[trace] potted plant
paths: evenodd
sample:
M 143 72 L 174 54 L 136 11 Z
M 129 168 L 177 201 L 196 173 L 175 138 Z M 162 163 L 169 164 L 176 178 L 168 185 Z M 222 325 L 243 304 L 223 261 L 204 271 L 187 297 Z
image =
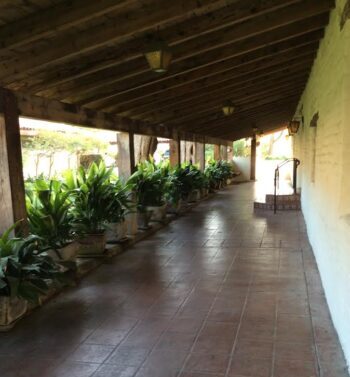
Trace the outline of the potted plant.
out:
M 78 243 L 74 241 L 75 237 L 74 231 L 72 225 L 73 218 L 69 210 L 70 206 L 69 195 L 72 194 L 68 191 L 64 191 L 62 182 L 55 180 L 47 181 L 43 179 L 38 179 L 26 185 L 26 204 L 28 216 L 28 221 L 31 233 L 41 236 L 41 250 L 46 251 L 54 260 L 75 261 L 78 253 Z
M 113 188 L 110 184 L 110 178 L 113 170 L 105 168 L 104 162 L 98 165 L 93 162 L 87 170 L 81 167 L 76 171 L 69 170 L 65 175 L 65 184 L 68 190 L 74 193 L 70 198 L 72 203 L 71 212 L 73 218 L 72 222 L 75 232 L 80 235 L 78 241 L 80 245 L 79 250 L 79 256 L 100 256 L 104 254 L 106 244 L 105 231 L 113 205 L 111 198 L 113 194 Z
M 28 303 L 32 303 L 36 305 L 40 302 L 40 297 L 48 292 L 51 287 L 60 281 L 62 274 L 58 265 L 48 256 L 44 254 L 40 254 L 38 250 L 38 245 L 41 240 L 38 236 L 32 235 L 26 238 L 17 238 L 11 237 L 11 234 L 18 224 L 18 222 L 2 234 L 0 238 L 0 330 L 5 330 L 11 328 L 19 318 L 25 315 L 28 307 Z
M 200 199 L 201 191 L 203 187 L 204 183 L 203 174 L 195 165 L 190 165 L 189 168 L 189 176 L 192 182 L 192 189 L 190 193 L 189 194 L 188 201 L 191 202 L 195 202 L 199 200 Z
M 111 200 L 110 213 L 108 217 L 109 222 L 106 231 L 106 237 L 107 241 L 112 242 L 116 242 L 122 240 L 126 238 L 127 230 L 127 225 L 125 219 L 125 217 L 129 211 L 130 212 L 132 206 L 132 202 L 129 196 L 130 190 L 130 186 L 121 184 L 123 183 L 117 179 L 110 183 L 112 189 L 110 193 L 111 195 L 110 202 Z
M 182 195 L 183 197 L 183 191 L 182 189 L 183 185 L 180 178 L 179 179 L 180 174 L 179 173 L 182 168 L 180 167 L 176 167 L 172 169 L 168 168 L 168 183 L 167 188 L 165 194 L 165 198 L 167 202 L 167 211 L 173 214 L 177 214 L 180 212 L 183 202 Z
M 163 221 L 166 214 L 166 203 L 164 198 L 167 182 L 167 177 L 164 170 L 160 167 L 156 166 L 153 161 L 146 161 L 139 164 L 136 172 L 129 178 L 128 183 L 133 185 L 137 198 L 137 204 L 139 228 L 142 229 L 147 229 L 149 226 L 149 222 L 151 219 L 155 221 Z

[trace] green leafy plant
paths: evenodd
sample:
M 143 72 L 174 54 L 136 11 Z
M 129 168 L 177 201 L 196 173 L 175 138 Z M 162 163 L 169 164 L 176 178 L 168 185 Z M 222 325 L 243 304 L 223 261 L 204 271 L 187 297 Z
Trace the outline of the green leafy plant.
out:
M 40 254 L 38 250 L 38 245 L 40 241 L 40 237 L 32 235 L 26 238 L 12 238 L 11 234 L 18 224 L 16 223 L 2 234 L 0 238 L 0 296 L 13 297 L 21 298 L 31 302 L 37 303 L 40 296 L 48 292 L 50 283 L 55 284 L 59 283 L 63 276 L 58 265 L 52 259 L 46 255 Z
M 109 208 L 110 213 L 108 214 L 108 218 L 109 222 L 114 223 L 118 223 L 122 222 L 125 218 L 126 214 L 132 210 L 134 205 L 130 197 L 130 193 L 132 189 L 132 185 L 124 185 L 120 180 L 116 179 L 109 184 L 111 185 L 110 198 L 111 204 Z
M 167 188 L 168 182 L 167 170 L 161 166 L 157 166 L 153 161 L 146 161 L 139 164 L 135 173 L 129 178 L 128 183 L 132 185 L 137 197 L 138 209 L 139 211 L 144 212 L 147 206 L 162 206 L 165 202 L 165 193 Z
M 72 205 L 70 211 L 73 217 L 72 223 L 75 231 L 79 234 L 100 234 L 104 232 L 106 225 L 110 220 L 110 215 L 113 210 L 114 201 L 110 199 L 114 196 L 114 189 L 110 182 L 113 170 L 107 169 L 104 163 L 97 165 L 94 163 L 87 169 L 81 167 L 76 171 L 70 170 L 65 173 L 64 178 L 65 187 L 73 194 L 70 198 Z
M 72 225 L 73 217 L 70 211 L 71 203 L 69 199 L 72 193 L 64 189 L 62 182 L 55 180 L 47 181 L 43 179 L 38 179 L 26 184 L 26 204 L 28 216 L 28 220 L 31 233 L 39 235 L 41 237 L 43 249 L 52 249 L 56 250 L 62 248 L 74 239 L 75 235 Z

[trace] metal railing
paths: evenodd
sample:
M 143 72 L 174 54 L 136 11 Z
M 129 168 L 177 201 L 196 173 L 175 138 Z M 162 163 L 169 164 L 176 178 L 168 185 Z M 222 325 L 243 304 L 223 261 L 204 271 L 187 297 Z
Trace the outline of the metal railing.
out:
M 276 215 L 277 209 L 277 191 L 279 187 L 279 183 L 280 169 L 287 164 L 291 162 L 293 162 L 293 190 L 295 195 L 297 192 L 297 169 L 300 164 L 300 160 L 296 158 L 291 158 L 284 161 L 276 167 L 275 171 L 274 180 L 274 212 Z

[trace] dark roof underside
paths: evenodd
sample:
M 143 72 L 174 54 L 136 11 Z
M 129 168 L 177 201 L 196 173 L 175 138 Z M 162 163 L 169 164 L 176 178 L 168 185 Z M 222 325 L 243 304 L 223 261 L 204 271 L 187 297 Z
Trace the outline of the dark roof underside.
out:
M 250 135 L 254 126 L 265 131 L 280 127 L 292 117 L 299 98 L 304 88 L 329 16 L 334 0 L 113 0 L 30 0 L 1 0 L 0 5 L 0 86 L 116 114 L 157 124 L 164 124 L 178 129 L 232 140 Z M 173 62 L 168 73 L 161 75 L 151 72 L 143 55 L 147 40 L 158 32 L 173 49 Z M 221 111 L 223 102 L 229 99 L 235 103 L 237 109 L 232 117 L 224 117 Z

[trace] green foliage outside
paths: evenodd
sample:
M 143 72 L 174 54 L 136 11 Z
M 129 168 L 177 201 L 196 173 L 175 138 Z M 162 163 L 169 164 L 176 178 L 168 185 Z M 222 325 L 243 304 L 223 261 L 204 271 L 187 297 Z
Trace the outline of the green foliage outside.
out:
M 245 139 L 241 139 L 236 141 L 233 143 L 233 153 L 234 157 L 249 157 L 250 155 L 250 148 Z

